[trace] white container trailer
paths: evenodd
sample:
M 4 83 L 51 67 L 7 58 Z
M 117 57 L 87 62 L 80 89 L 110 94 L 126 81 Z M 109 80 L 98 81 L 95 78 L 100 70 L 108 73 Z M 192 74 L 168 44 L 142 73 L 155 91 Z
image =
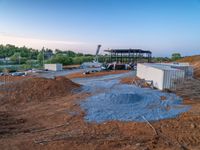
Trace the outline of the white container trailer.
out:
M 61 71 L 63 67 L 62 64 L 46 64 L 45 63 L 44 68 L 51 71 Z
M 142 64 L 138 63 L 137 68 L 137 76 L 142 79 L 153 81 L 153 86 L 161 90 L 170 89 L 175 87 L 177 82 L 181 82 L 181 80 L 183 80 L 185 73 L 183 70 L 176 69 L 166 65 L 156 64 Z
M 157 88 L 162 90 L 163 80 L 163 76 L 164 72 L 162 70 L 152 67 L 148 65 L 138 63 L 137 66 L 137 76 L 142 79 L 148 80 L 152 80 L 153 82 L 153 86 Z
M 179 69 L 184 71 L 185 73 L 185 78 L 192 78 L 193 76 L 193 67 L 188 63 L 160 63 L 163 65 L 171 66 L 171 68 Z

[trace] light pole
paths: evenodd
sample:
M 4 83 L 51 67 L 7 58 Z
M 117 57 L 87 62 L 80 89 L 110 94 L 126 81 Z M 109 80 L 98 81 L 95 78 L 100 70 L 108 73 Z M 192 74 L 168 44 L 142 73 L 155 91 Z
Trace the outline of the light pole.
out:
M 43 69 L 44 67 L 44 60 L 45 58 L 44 53 L 44 49 L 45 51 L 44 46 L 42 50 L 43 52 Z

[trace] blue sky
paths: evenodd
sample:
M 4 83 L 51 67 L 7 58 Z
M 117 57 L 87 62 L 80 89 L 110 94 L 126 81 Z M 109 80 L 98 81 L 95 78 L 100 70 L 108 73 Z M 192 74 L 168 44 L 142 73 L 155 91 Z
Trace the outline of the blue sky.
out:
M 169 56 L 174 52 L 179 52 L 184 55 L 200 54 L 200 0 L 64 0 L 0 0 L 0 43 L 4 44 L 9 43 L 21 46 L 26 45 L 24 46 L 42 49 L 43 45 L 48 48 L 69 49 L 81 52 L 95 53 L 97 44 L 102 44 L 102 49 L 115 48 L 138 48 L 151 50 L 155 56 Z

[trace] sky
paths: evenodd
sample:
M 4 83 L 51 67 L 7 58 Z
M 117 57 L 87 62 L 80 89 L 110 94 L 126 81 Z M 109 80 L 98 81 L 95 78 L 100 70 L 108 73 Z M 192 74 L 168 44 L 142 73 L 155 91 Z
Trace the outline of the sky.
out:
M 79 52 L 94 54 L 98 43 L 102 45 L 101 54 L 105 49 L 120 48 L 136 48 L 153 51 L 153 56 L 169 56 L 175 52 L 180 52 L 183 56 L 190 55 L 200 54 L 200 0 L 0 0 L 0 44 L 13 44 L 17 46 L 25 46 L 40 49 L 44 46 L 46 48 L 68 50 L 70 49 Z

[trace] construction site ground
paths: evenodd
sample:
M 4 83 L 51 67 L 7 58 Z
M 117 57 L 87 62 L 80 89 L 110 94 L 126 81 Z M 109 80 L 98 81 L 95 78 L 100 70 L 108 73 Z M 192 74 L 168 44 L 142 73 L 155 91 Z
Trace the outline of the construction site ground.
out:
M 83 72 L 71 73 L 73 74 L 66 75 L 66 77 L 70 79 L 81 78 L 96 77 L 107 75 L 118 74 L 122 73 L 126 73 L 130 71 L 126 70 L 108 70 L 110 71 L 106 71 L 96 72 L 92 73 L 92 72 L 88 74 L 83 74 Z
M 41 84 L 37 84 L 38 79 L 32 81 L 34 85 L 33 88 L 35 92 L 40 92 L 40 96 L 28 101 L 25 99 L 21 99 L 23 95 L 20 95 L 20 92 L 16 92 L 8 89 L 12 89 L 12 87 L 8 88 L 2 88 L 0 95 L 2 100 L 7 92 L 9 101 L 1 101 L 0 108 L 0 149 L 5 150 L 30 150 L 41 149 L 52 150 L 56 149 L 63 150 L 70 149 L 74 150 L 76 149 L 87 150 L 100 149 L 105 150 L 109 149 L 130 150 L 146 150 L 157 149 L 161 150 L 168 149 L 182 149 L 180 150 L 191 149 L 196 150 L 200 149 L 200 96 L 198 80 L 189 80 L 190 87 L 177 89 L 177 95 L 184 97 L 184 105 L 190 105 L 191 109 L 175 118 L 167 119 L 151 122 L 137 122 L 109 121 L 101 123 L 89 122 L 85 121 L 84 118 L 86 112 L 80 107 L 79 102 L 90 96 L 91 93 L 83 92 L 79 92 L 82 86 L 63 78 L 55 80 L 49 79 L 41 82 L 47 82 L 51 85 L 45 87 Z M 55 84 L 53 87 L 59 90 L 59 94 L 50 95 L 47 93 L 43 94 L 42 91 L 45 90 L 52 92 L 51 84 Z M 25 84 L 21 83 L 25 88 L 21 88 L 20 91 L 25 91 L 24 96 L 26 97 L 32 88 L 28 83 L 28 88 L 27 90 Z M 128 84 L 131 84 L 133 79 L 132 77 L 121 78 L 121 82 Z M 70 76 L 71 79 L 78 77 L 79 78 L 86 77 L 78 73 Z M 108 73 L 93 73 L 88 76 L 89 77 L 105 75 Z M 16 83 L 23 82 L 25 81 L 18 78 L 18 79 Z M 63 88 L 69 92 L 63 94 Z M 115 72 L 108 72 L 109 75 L 117 73 Z M 64 85 L 60 82 L 66 82 L 67 86 Z M 193 89 L 196 89 L 195 98 Z M 26 82 L 26 83 L 30 82 L 28 78 Z M 17 101 L 17 103 L 13 103 L 13 101 Z M 184 89 L 187 93 L 187 95 L 185 94 Z
M 196 78 L 200 78 L 200 55 L 195 55 L 193 56 L 188 56 L 180 59 L 176 62 L 186 62 L 193 66 L 194 70 L 194 75 Z

